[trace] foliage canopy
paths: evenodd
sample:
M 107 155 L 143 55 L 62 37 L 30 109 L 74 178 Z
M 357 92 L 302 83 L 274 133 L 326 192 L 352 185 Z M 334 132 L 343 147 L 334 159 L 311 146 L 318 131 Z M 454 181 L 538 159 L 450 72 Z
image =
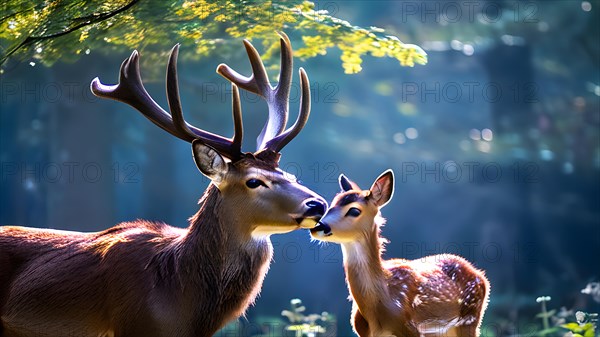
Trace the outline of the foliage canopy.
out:
M 325 54 L 329 48 L 340 48 L 342 65 L 346 73 L 360 72 L 363 55 L 396 58 L 403 67 L 427 63 L 427 56 L 419 46 L 403 43 L 396 37 L 387 35 L 384 30 L 374 27 L 365 28 L 352 25 L 348 22 L 335 17 L 308 1 L 289 0 L 276 2 L 251 0 L 240 1 L 190 0 L 151 1 L 131 0 L 101 1 L 97 0 L 50 1 L 22 0 L 9 0 L 3 4 L 3 13 L 0 19 L 0 64 L 4 65 L 9 58 L 32 59 L 46 65 L 51 65 L 58 60 L 73 61 L 85 54 L 98 51 L 102 53 L 127 52 L 134 49 L 143 50 L 145 62 L 152 62 L 161 57 L 176 42 L 195 47 L 182 50 L 180 57 L 186 59 L 197 59 L 210 55 L 218 48 L 220 53 L 232 52 L 232 42 L 239 48 L 238 38 L 261 39 L 266 51 L 264 57 L 268 60 L 278 49 L 276 31 L 285 31 L 294 40 L 302 40 L 303 44 L 295 52 L 295 56 L 305 58 Z

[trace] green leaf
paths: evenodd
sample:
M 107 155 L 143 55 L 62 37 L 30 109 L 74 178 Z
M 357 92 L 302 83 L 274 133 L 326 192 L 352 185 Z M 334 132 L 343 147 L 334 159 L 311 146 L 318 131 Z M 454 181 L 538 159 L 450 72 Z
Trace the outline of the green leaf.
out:
M 582 325 L 579 324 L 574 322 L 563 324 L 560 326 L 572 332 L 576 335 L 583 337 L 594 337 L 595 335 L 595 328 L 593 324 L 588 322 Z
M 204 0 L 176 0 L 160 1 L 122 0 L 109 1 L 91 0 L 55 1 L 19 0 L 7 0 L 3 5 L 3 13 L 0 25 L 0 64 L 4 64 L 10 59 L 22 61 L 33 58 L 40 63 L 48 66 L 59 60 L 75 61 L 90 53 L 112 54 L 117 53 L 127 54 L 135 48 L 144 55 L 143 62 L 153 61 L 164 56 L 175 43 L 181 43 L 180 59 L 201 59 L 219 50 L 220 56 L 240 49 L 240 38 L 261 39 L 265 52 L 263 56 L 268 60 L 279 54 L 277 31 L 284 31 L 289 34 L 297 48 L 294 56 L 308 58 L 326 54 L 329 49 L 338 48 L 342 51 L 342 66 L 347 73 L 355 73 L 361 70 L 362 57 L 366 56 L 396 58 L 402 67 L 427 63 L 427 55 L 419 46 L 404 43 L 381 28 L 355 26 L 322 10 L 317 10 L 313 2 L 296 0 L 278 1 L 264 1 L 250 0 L 239 2 Z
M 562 324 L 561 327 L 562 327 L 571 331 L 575 332 L 580 330 L 580 327 L 578 323 L 573 322 L 571 323 Z

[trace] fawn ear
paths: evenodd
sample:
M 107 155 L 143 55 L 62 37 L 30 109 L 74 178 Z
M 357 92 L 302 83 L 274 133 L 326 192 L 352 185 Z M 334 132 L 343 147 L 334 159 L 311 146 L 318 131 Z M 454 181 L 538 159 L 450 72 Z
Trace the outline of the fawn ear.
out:
M 339 184 L 342 191 L 343 192 L 344 192 L 352 190 L 360 190 L 360 189 L 355 183 L 348 179 L 345 175 L 341 174 L 340 173 L 339 180 Z
M 394 176 L 392 170 L 387 170 L 378 177 L 370 189 L 371 197 L 379 207 L 385 206 L 393 196 L 394 186 Z
M 201 142 L 201 140 L 197 139 L 192 142 L 193 157 L 198 168 L 202 173 L 214 182 L 218 184 L 222 179 L 228 170 L 227 164 L 223 157 L 213 148 Z

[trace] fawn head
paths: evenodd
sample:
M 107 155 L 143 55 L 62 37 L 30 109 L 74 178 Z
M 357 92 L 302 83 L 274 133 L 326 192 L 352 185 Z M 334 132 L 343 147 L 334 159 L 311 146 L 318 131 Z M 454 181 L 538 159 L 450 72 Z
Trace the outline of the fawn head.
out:
M 299 70 L 301 94 L 300 108 L 296 122 L 287 129 L 289 99 L 292 77 L 292 51 L 288 37 L 282 33 L 280 41 L 281 47 L 281 64 L 278 84 L 274 87 L 270 84 L 267 73 L 259 54 L 249 41 L 244 42 L 253 72 L 249 77 L 243 76 L 224 64 L 218 65 L 217 72 L 232 83 L 234 137 L 228 138 L 214 134 L 188 124 L 184 119 L 180 100 L 176 65 L 179 45 L 172 49 L 167 67 L 167 95 L 170 113 L 161 108 L 150 96 L 143 86 L 139 69 L 139 55 L 136 50 L 121 66 L 119 83 L 115 85 L 104 85 L 97 78 L 92 81 L 91 88 L 95 95 L 120 101 L 134 107 L 152 122 L 173 135 L 192 144 L 193 158 L 200 171 L 212 181 L 208 191 L 219 193 L 218 202 L 210 207 L 220 207 L 221 215 L 227 217 L 226 222 L 239 225 L 241 230 L 254 235 L 265 235 L 287 232 L 302 227 L 312 227 L 325 212 L 327 204 L 319 195 L 296 182 L 293 176 L 279 169 L 280 150 L 302 131 L 310 113 L 310 88 L 307 75 L 303 69 Z M 238 86 L 265 99 L 268 106 L 268 119 L 257 140 L 257 150 L 252 153 L 241 152 L 243 132 L 241 107 Z
M 394 184 L 394 178 L 392 170 L 387 170 L 379 176 L 368 190 L 363 190 L 355 183 L 342 174 L 339 178 L 339 182 L 341 191 L 333 200 L 325 215 L 320 219 L 316 227 L 311 229 L 311 236 L 319 240 L 340 243 L 344 243 L 356 241 L 360 238 L 361 233 L 370 232 L 375 229 L 378 225 L 375 220 L 378 215 L 381 208 L 386 205 L 393 196 Z

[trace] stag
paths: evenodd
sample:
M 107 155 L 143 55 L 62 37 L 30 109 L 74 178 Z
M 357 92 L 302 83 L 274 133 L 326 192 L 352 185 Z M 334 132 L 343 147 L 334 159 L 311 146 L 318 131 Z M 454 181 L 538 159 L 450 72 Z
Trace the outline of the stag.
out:
M 309 82 L 304 69 L 299 70 L 302 96 L 297 121 L 286 130 L 292 75 L 292 50 L 287 36 L 281 35 L 281 65 L 278 84 L 273 88 L 257 50 L 247 41 L 243 41 L 254 73 L 246 78 L 222 63 L 216 71 L 232 82 L 234 137 L 227 138 L 192 126 L 184 120 L 179 94 L 176 65 L 178 44 L 172 49 L 167 67 L 166 88 L 170 113 L 166 112 L 152 99 L 143 86 L 139 69 L 139 55 L 136 50 L 121 66 L 119 84 L 106 86 L 96 78 L 90 83 L 94 95 L 123 102 L 135 108 L 156 125 L 173 135 L 192 144 L 193 158 L 200 171 L 212 181 L 199 202 L 200 210 L 190 218 L 189 228 L 184 229 L 142 220 L 124 223 L 100 232 L 86 233 L 8 226 L 0 228 L 0 335 L 7 337 L 44 336 L 111 336 L 187 336 L 192 337 L 211 336 L 228 322 L 242 315 L 259 293 L 272 256 L 271 234 L 290 232 L 301 227 L 312 227 L 324 213 L 327 204 L 320 196 L 300 184 L 278 167 L 280 152 L 304 127 L 310 114 Z M 258 139 L 257 151 L 252 153 L 241 152 L 243 129 L 238 86 L 264 98 L 267 102 L 269 117 Z
M 317 226 L 311 229 L 312 238 L 341 244 L 348 287 L 353 300 L 352 323 L 355 332 L 361 337 L 395 336 L 400 337 L 440 336 L 449 337 L 479 337 L 479 329 L 488 301 L 489 283 L 482 271 L 478 270 L 463 258 L 450 254 L 434 255 L 415 260 L 393 259 L 384 261 L 380 258 L 385 240 L 379 234 L 384 221 L 379 210 L 388 203 L 393 194 L 393 173 L 389 169 L 377 179 L 369 190 L 364 190 L 341 174 L 339 182 L 342 192 L 335 197 L 330 207 Z

